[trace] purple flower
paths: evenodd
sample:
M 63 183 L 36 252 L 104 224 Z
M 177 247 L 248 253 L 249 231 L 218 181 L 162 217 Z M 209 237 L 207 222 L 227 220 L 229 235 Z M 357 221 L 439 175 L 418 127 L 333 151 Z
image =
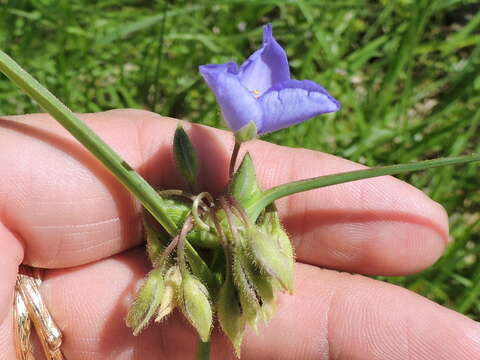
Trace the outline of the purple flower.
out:
M 272 35 L 272 26 L 269 24 L 263 27 L 263 44 L 261 48 L 253 53 L 239 68 L 236 63 L 215 64 L 203 65 L 199 67 L 200 72 L 214 93 L 220 106 L 225 121 L 232 131 L 236 132 L 243 128 L 251 122 L 255 123 L 258 135 L 275 131 L 301 122 L 320 114 L 337 111 L 340 107 L 340 103 L 335 99 L 321 86 L 309 80 L 291 80 L 288 62 L 285 52 Z

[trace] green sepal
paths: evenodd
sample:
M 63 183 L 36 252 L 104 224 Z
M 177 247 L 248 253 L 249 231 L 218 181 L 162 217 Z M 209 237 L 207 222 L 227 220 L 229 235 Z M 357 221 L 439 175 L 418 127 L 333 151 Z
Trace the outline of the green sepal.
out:
M 135 336 L 139 334 L 148 324 L 156 312 L 160 305 L 165 289 L 163 277 L 164 273 L 164 268 L 156 268 L 147 275 L 144 283 L 138 292 L 134 301 L 128 313 L 126 321 L 127 326 L 131 328 Z
M 244 156 L 242 161 L 239 167 L 233 176 L 228 188 L 228 192 L 239 201 L 241 205 L 245 207 L 247 203 L 252 203 L 262 195 L 262 191 L 259 186 L 257 181 L 255 168 L 250 154 L 247 152 Z
M 201 340 L 206 343 L 209 339 L 213 323 L 213 312 L 207 287 L 199 280 L 186 272 L 182 274 L 181 292 L 180 301 L 182 311 L 187 319 L 197 331 Z
M 231 277 L 227 277 L 219 290 L 217 302 L 217 310 L 218 320 L 223 331 L 227 336 L 232 344 L 236 355 L 240 359 L 240 350 L 246 324 L 245 317 L 243 316 L 237 292 L 233 283 Z
M 251 121 L 246 125 L 244 126 L 234 134 L 236 142 L 238 143 L 242 143 L 257 138 L 257 130 L 258 132 L 256 125 L 253 121 Z
M 193 189 L 199 172 L 199 160 L 196 151 L 187 134 L 181 125 L 178 125 L 174 134 L 173 147 L 173 151 L 175 162 L 177 167 L 189 186 Z

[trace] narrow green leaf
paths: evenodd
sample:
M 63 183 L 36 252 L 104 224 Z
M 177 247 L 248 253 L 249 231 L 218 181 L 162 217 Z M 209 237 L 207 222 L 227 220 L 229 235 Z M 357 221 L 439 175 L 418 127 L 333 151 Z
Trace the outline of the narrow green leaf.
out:
M 450 165 L 462 164 L 472 162 L 480 161 L 480 154 L 470 155 L 422 161 L 410 164 L 400 164 L 341 173 L 337 174 L 327 175 L 309 179 L 301 180 L 277 186 L 262 193 L 260 197 L 247 202 L 245 205 L 247 213 L 255 220 L 265 208 L 276 200 L 280 198 L 301 192 L 342 183 L 381 176 L 388 175 L 394 175 Z

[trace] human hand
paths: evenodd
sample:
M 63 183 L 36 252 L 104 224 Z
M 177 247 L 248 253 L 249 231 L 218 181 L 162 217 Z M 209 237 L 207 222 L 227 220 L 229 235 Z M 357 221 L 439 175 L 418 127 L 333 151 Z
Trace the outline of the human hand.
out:
M 277 313 L 267 326 L 260 326 L 259 335 L 249 330 L 242 346 L 242 359 L 335 359 L 339 360 L 454 359 L 480 359 L 480 326 L 474 321 L 399 287 L 341 271 L 365 274 L 397 275 L 416 272 L 432 264 L 441 254 L 447 244 L 448 224 L 444 210 L 415 188 L 392 177 L 381 177 L 329 187 L 292 196 L 278 202 L 279 211 L 296 248 L 297 261 L 294 294 L 280 296 Z M 46 114 L 0 118 L 0 300 L 0 359 L 15 359 L 12 329 L 12 296 L 19 263 L 47 269 L 42 286 L 43 299 L 66 337 L 62 350 L 68 359 L 193 359 L 196 341 L 195 331 L 176 313 L 160 324 L 153 324 L 135 338 L 125 324 L 125 317 L 139 282 L 150 268 L 144 252 L 136 247 L 142 243 L 140 206 L 102 165 Z M 178 188 L 182 181 L 175 169 L 171 152 L 171 144 L 177 120 L 164 118 L 149 112 L 130 110 L 118 110 L 102 113 L 80 115 L 82 119 L 151 183 L 161 188 Z M 256 163 L 259 180 L 263 188 L 298 179 L 357 169 L 360 165 L 333 156 L 305 150 L 281 147 L 259 141 L 244 144 Z M 228 159 L 234 141 L 228 133 L 201 126 L 184 124 L 202 159 L 200 188 L 218 194 L 227 183 Z M 213 337 L 212 359 L 235 358 L 225 337 L 215 330 Z

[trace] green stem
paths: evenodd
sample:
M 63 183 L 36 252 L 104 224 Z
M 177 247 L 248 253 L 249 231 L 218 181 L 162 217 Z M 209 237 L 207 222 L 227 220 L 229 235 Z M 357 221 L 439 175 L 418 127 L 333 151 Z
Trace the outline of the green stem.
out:
M 210 356 L 211 342 L 202 342 L 199 338 L 197 348 L 197 360 L 209 360 L 210 358 Z
M 118 155 L 100 138 L 89 128 L 70 110 L 43 86 L 24 70 L 12 59 L 5 52 L 0 51 L 0 71 L 2 72 L 37 102 L 43 108 L 49 113 L 83 145 L 114 174 L 119 181 L 133 194 L 152 215 L 165 229 L 170 235 L 174 236 L 177 232 L 177 228 L 175 224 L 162 208 L 159 196 L 153 188 Z
M 229 178 L 232 178 L 234 172 L 235 166 L 236 161 L 238 156 L 241 145 L 241 143 L 236 140 L 234 146 L 231 157 L 229 167 Z
M 480 154 L 474 154 L 463 156 L 429 160 L 408 164 L 401 164 L 375 168 L 354 171 L 317 177 L 284 184 L 274 187 L 266 191 L 252 203 L 246 206 L 247 213 L 255 220 L 264 208 L 277 199 L 297 193 L 305 191 L 338 184 L 353 181 L 387 175 L 395 175 L 403 173 L 450 165 L 462 164 L 476 161 L 480 161 Z

